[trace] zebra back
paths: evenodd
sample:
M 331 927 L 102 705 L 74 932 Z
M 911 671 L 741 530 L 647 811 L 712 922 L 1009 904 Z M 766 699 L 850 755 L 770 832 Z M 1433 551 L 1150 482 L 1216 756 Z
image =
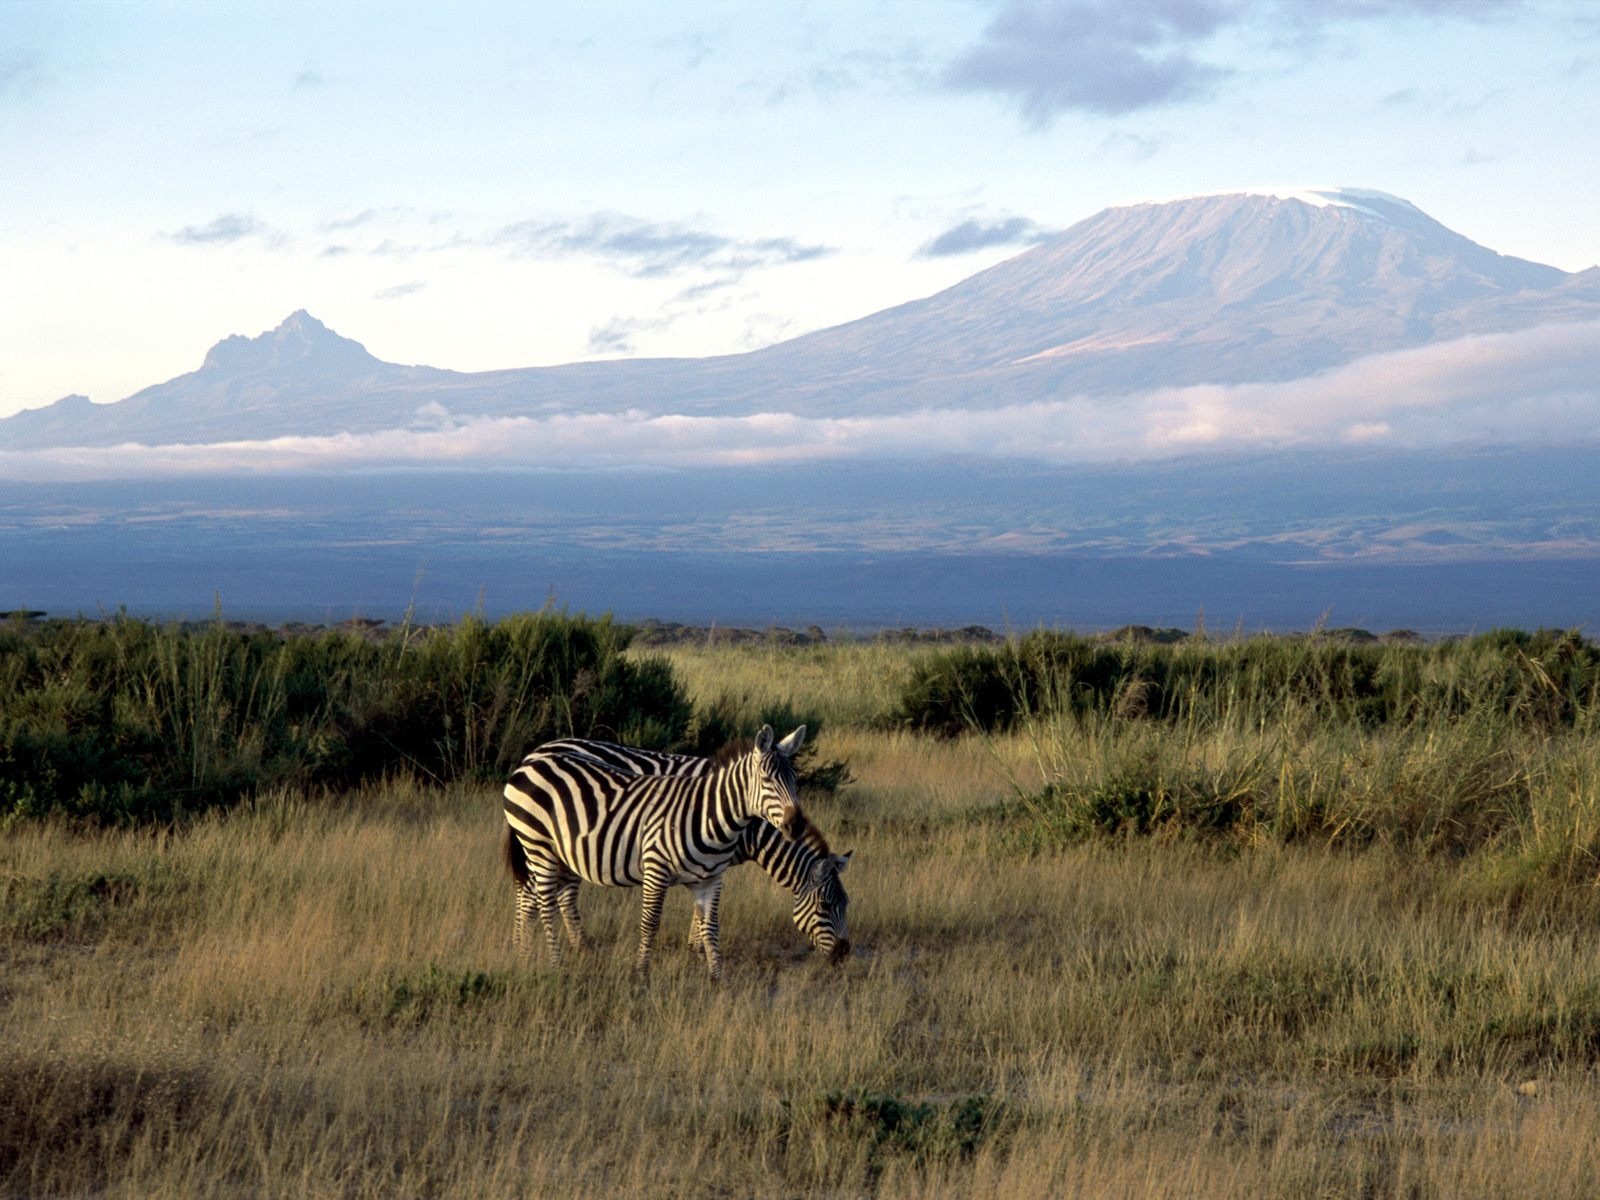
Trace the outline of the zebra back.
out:
M 711 773 L 718 765 L 715 759 L 643 749 L 600 740 L 570 737 L 543 743 L 523 759 L 546 754 L 565 754 L 591 758 L 617 770 L 643 775 L 674 775 L 696 777 Z

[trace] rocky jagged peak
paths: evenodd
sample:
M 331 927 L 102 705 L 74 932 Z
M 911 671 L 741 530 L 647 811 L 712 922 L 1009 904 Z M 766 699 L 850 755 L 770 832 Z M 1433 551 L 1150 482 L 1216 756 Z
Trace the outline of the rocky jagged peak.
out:
M 292 313 L 275 328 L 255 337 L 232 335 L 215 344 L 207 354 L 202 367 L 203 371 L 241 372 L 280 369 L 304 364 L 344 370 L 369 368 L 378 363 L 359 342 L 339 336 L 303 308 Z

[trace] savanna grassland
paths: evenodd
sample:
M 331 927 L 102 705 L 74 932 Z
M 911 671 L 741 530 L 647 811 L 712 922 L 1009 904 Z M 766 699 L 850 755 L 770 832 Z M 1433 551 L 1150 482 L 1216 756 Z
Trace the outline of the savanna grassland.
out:
M 142 626 L 9 632 L 0 700 L 0 1194 L 15 1196 L 999 1196 L 1594 1197 L 1600 1184 L 1600 653 L 1582 637 L 1506 633 L 1435 645 L 1320 637 L 1118 642 L 1038 634 L 996 646 L 703 644 L 629 651 L 626 629 L 544 614 L 515 622 L 365 639 L 348 632 L 285 637 Z M 513 955 L 496 776 L 529 738 L 609 731 L 679 749 L 699 749 L 765 720 L 818 726 L 805 805 L 837 850 L 848 850 L 852 957 L 837 970 L 815 960 L 789 922 L 789 900 L 752 866 L 731 873 L 723 910 L 724 982 L 713 986 L 687 951 L 688 897 L 674 896 L 649 985 L 630 977 L 638 895 L 585 888 L 585 916 L 600 948 L 559 972 Z M 106 782 L 71 774 L 87 754 Z

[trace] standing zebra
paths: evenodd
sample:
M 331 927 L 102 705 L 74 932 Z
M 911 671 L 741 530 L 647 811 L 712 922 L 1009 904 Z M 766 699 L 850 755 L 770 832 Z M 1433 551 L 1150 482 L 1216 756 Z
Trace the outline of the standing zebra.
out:
M 761 866 L 774 880 L 794 893 L 793 922 L 818 952 L 837 964 L 850 953 L 846 915 L 848 896 L 839 879 L 854 851 L 833 855 L 823 834 L 807 819 L 797 838 L 788 841 L 765 822 L 753 822 L 745 828 L 730 865 L 751 861 Z M 716 759 L 644 750 L 601 741 L 567 738 L 544 744 L 534 754 L 560 753 L 588 756 L 616 769 L 648 775 L 702 776 L 716 769 Z M 717 892 L 704 902 L 697 894 L 688 942 L 693 949 L 708 949 L 704 934 L 707 923 L 715 920 L 720 897 L 720 879 Z
M 797 835 L 801 822 L 792 757 L 804 742 L 804 725 L 778 743 L 770 726 L 763 726 L 751 750 L 712 772 L 697 776 L 643 775 L 618 771 L 589 756 L 533 753 L 514 770 L 504 790 L 504 810 L 509 828 L 505 859 L 518 885 L 517 940 L 526 949 L 525 928 L 530 907 L 537 909 L 554 961 L 561 962 L 561 945 L 555 925 L 558 906 L 574 944 L 586 946 L 576 903 L 579 882 L 643 888 L 636 973 L 647 973 L 667 888 L 680 883 L 690 887 L 696 897 L 714 901 L 747 824 L 762 819 L 790 839 Z M 706 934 L 708 964 L 713 980 L 721 975 L 714 907 Z

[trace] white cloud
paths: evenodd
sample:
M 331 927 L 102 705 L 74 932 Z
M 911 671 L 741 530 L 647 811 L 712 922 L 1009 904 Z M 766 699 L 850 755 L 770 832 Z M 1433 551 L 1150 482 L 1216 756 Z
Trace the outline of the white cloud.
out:
M 717 417 L 627 412 L 495 419 L 453 419 L 443 409 L 420 411 L 412 429 L 187 446 L 135 446 L 0 453 L 0 478 L 25 479 L 332 470 L 390 465 L 486 465 L 572 469 L 643 465 L 691 468 L 832 459 L 928 458 L 957 455 L 1020 459 L 1060 464 L 1160 459 L 1184 454 L 1359 444 L 1415 448 L 1463 444 L 1513 445 L 1600 440 L 1600 323 L 1585 322 L 1473 338 L 1371 357 L 1324 374 L 1290 382 L 1167 388 L 1114 397 L 1079 397 L 979 411 L 939 410 L 875 417 L 804 417 L 788 413 Z
M 412 280 L 379 290 L 373 294 L 373 299 L 383 301 L 399 299 L 412 295 L 422 290 L 427 286 L 424 280 Z

